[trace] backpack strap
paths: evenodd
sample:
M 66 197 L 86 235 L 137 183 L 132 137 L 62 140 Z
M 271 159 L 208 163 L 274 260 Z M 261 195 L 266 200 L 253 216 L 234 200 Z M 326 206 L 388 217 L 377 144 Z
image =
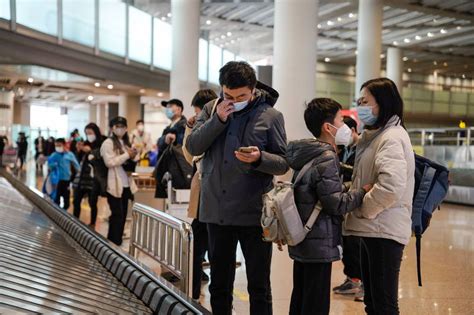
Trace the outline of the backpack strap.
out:
M 311 231 L 311 230 L 319 215 L 322 210 L 322 206 L 320 202 L 321 201 L 318 201 L 315 206 L 309 218 L 304 227 L 307 232 Z
M 421 238 L 422 236 L 423 235 L 419 234 L 415 236 L 416 238 L 416 245 L 417 263 L 417 270 L 418 284 L 421 288 L 422 284 L 421 273 Z
M 426 163 L 425 166 L 422 177 L 420 183 L 419 188 L 413 201 L 413 207 L 412 221 L 413 219 L 412 226 L 413 224 L 415 234 L 422 234 L 422 214 L 423 206 L 430 190 L 432 182 L 436 172 L 436 170 Z
M 216 108 L 219 102 L 220 98 L 217 98 L 214 102 L 211 112 L 210 117 L 212 117 L 216 111 Z
M 312 160 L 305 164 L 298 174 L 293 184 L 293 186 L 297 184 L 302 178 L 305 173 L 310 169 L 312 165 L 315 160 L 316 159 L 312 159 Z

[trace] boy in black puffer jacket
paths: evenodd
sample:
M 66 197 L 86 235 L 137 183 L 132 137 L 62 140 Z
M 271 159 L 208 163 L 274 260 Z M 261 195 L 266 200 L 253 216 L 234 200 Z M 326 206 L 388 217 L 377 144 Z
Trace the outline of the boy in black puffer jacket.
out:
M 287 149 L 287 160 L 289 164 L 295 171 L 295 177 L 305 164 L 313 160 L 312 166 L 295 187 L 295 201 L 303 223 L 307 221 L 318 200 L 322 206 L 322 210 L 312 229 L 308 234 L 305 240 L 298 245 L 289 247 L 289 254 L 294 261 L 293 280 L 294 286 L 291 299 L 290 315 L 319 314 L 329 314 L 331 273 L 332 262 L 340 259 L 342 254 L 341 239 L 341 234 L 343 215 L 361 206 L 364 195 L 372 188 L 370 184 L 361 189 L 344 193 L 339 170 L 339 162 L 336 152 L 336 143 L 348 142 L 351 135 L 350 129 L 344 123 L 340 104 L 329 98 L 316 98 L 309 103 L 304 115 L 306 126 L 317 139 L 310 139 L 291 142 Z

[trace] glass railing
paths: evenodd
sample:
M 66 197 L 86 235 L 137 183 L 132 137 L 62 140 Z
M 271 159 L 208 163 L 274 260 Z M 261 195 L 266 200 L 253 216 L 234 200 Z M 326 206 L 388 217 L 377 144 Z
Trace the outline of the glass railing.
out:
M 125 60 L 130 60 L 164 70 L 170 71 L 172 63 L 172 32 L 170 24 L 119 0 L 0 0 L 0 20 L 11 20 L 13 16 L 16 24 L 65 40 L 96 49 L 99 55 L 103 52 L 121 57 Z M 227 50 L 215 45 L 210 44 L 206 39 L 200 39 L 199 46 L 199 79 L 214 84 L 218 84 L 218 71 L 227 61 L 244 59 Z

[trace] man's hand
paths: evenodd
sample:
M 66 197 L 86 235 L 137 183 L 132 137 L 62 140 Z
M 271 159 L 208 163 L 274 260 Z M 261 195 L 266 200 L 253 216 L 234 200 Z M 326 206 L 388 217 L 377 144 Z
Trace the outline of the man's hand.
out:
M 176 135 L 172 133 L 170 133 L 165 136 L 165 141 L 167 145 L 168 143 L 168 145 L 172 143 L 176 140 Z
M 235 111 L 234 106 L 232 102 L 227 100 L 223 100 L 222 102 L 217 105 L 217 109 L 216 111 L 219 118 L 222 122 L 226 122 L 228 118 L 228 116 L 234 112 Z
M 238 160 L 242 162 L 251 164 L 252 163 L 259 161 L 261 157 L 261 153 L 258 147 L 254 146 L 249 147 L 253 149 L 254 150 L 250 153 L 246 153 L 235 151 L 235 155 Z
M 197 116 L 192 116 L 194 117 L 189 118 L 187 122 L 188 127 L 193 128 L 196 122 Z

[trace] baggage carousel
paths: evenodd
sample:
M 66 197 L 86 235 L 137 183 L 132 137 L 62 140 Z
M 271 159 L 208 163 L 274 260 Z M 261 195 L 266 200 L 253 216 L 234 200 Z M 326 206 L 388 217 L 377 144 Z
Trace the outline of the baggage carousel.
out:
M 4 171 L 0 169 L 0 314 L 134 314 L 211 314 L 167 282 L 154 274 L 124 253 L 120 249 L 89 229 L 73 217 L 44 198 L 41 193 L 29 188 Z

